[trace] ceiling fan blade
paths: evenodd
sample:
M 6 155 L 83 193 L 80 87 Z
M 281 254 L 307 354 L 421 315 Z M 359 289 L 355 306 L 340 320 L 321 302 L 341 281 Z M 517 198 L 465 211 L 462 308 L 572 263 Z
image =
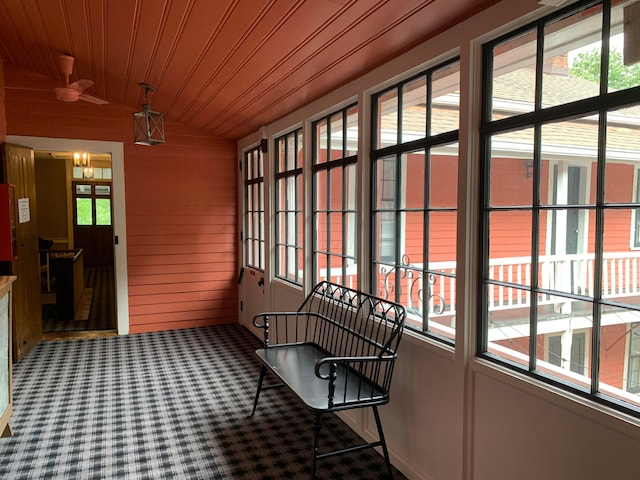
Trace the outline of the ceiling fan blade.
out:
M 79 95 L 79 99 L 91 103 L 101 105 L 108 104 L 109 102 L 103 99 L 86 94 L 85 95 L 84 93 Z
M 68 87 L 73 88 L 82 91 L 94 85 L 94 83 L 92 80 L 84 79 L 80 79 L 68 85 L 70 86 Z
M 80 94 L 80 91 L 76 89 L 65 87 L 58 88 L 53 88 L 57 99 L 64 102 L 73 102 L 77 101 Z

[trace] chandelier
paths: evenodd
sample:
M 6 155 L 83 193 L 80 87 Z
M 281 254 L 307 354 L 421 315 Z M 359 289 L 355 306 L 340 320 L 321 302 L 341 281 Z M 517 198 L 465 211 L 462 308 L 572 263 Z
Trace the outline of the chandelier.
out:
M 93 178 L 94 174 L 92 165 L 91 167 L 90 153 L 86 152 L 73 152 L 73 163 L 74 167 L 78 167 L 82 168 L 83 178 Z

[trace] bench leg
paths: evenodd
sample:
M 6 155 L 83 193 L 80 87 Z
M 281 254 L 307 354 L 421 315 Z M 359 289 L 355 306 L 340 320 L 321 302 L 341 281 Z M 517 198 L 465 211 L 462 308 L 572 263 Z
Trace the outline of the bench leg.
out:
M 381 422 L 377 406 L 372 406 L 376 423 L 378 431 L 380 443 L 381 445 L 390 480 L 394 479 L 393 478 L 393 473 L 389 455 L 386 443 L 384 436 Z
M 255 397 L 252 411 L 249 417 L 253 416 L 256 410 L 261 390 L 264 377 L 266 373 L 266 367 L 262 366 L 260 373 Z
M 318 444 L 319 436 L 321 428 L 321 414 L 317 412 L 314 425 L 314 433 L 312 447 L 313 459 L 312 457 L 311 476 L 311 480 L 315 480 L 315 478 L 318 450 L 319 449 Z

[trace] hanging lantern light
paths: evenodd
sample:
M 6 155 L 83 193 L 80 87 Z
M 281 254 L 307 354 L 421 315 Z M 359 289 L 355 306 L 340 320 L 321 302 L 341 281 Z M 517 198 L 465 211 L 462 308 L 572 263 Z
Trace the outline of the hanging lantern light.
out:
M 156 90 L 151 85 L 144 83 L 139 83 L 139 86 L 145 91 L 144 96 L 144 101 L 141 112 L 133 113 L 133 122 L 134 142 L 135 144 L 151 146 L 165 143 L 164 130 L 164 125 L 162 113 L 156 112 L 151 110 L 151 104 L 148 98 L 149 92 Z

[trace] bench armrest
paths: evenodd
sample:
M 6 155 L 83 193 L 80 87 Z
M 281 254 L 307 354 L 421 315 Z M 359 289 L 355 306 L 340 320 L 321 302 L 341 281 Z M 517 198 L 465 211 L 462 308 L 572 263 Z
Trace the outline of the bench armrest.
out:
M 341 408 L 350 403 L 358 403 L 369 400 L 373 400 L 374 396 L 388 396 L 388 392 L 381 386 L 384 382 L 382 381 L 386 374 L 393 369 L 393 363 L 397 354 L 381 356 L 345 357 L 326 357 L 316 362 L 314 372 L 317 377 L 327 381 L 327 399 L 329 408 Z M 358 393 L 355 399 L 350 396 L 349 391 Z M 328 364 L 328 372 L 324 374 L 321 370 Z M 340 380 L 338 371 L 348 372 L 343 374 Z M 391 363 L 390 365 L 381 366 Z M 353 374 L 347 373 L 351 371 Z
M 336 368 L 340 364 L 347 366 L 354 363 L 364 364 L 367 363 L 374 364 L 394 361 L 398 354 L 393 355 L 357 357 L 326 357 L 316 362 L 315 369 L 315 374 L 318 378 L 331 380 L 331 370 Z M 329 373 L 322 373 L 321 370 L 327 363 L 329 366 Z
M 283 317 L 288 317 L 286 316 L 295 317 L 296 315 L 300 315 L 300 312 L 286 312 L 268 312 L 256 314 L 253 318 L 252 322 L 255 327 L 260 328 L 268 328 L 269 324 L 269 318 L 272 317 L 276 318 L 280 316 Z
M 258 314 L 253 317 L 253 325 L 264 330 L 264 343 L 265 349 L 273 345 L 294 344 L 307 341 L 308 330 L 305 328 L 310 318 L 321 318 L 325 320 L 322 316 L 311 312 L 291 312 L 281 311 L 279 312 L 267 312 Z

